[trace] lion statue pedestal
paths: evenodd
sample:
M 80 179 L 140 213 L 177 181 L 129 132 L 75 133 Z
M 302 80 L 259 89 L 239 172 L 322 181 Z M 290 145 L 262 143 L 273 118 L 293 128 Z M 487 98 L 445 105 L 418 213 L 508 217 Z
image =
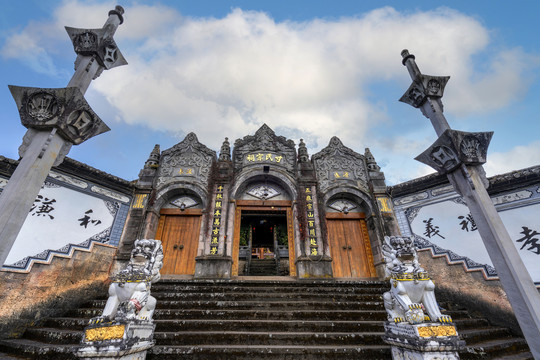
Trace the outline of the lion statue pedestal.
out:
M 130 261 L 126 267 L 113 277 L 109 290 L 109 297 L 101 316 L 91 319 L 85 331 L 81 346 L 76 354 L 79 358 L 87 360 L 110 359 L 135 360 L 144 360 L 146 356 L 146 351 L 154 345 L 153 336 L 155 327 L 152 318 L 156 305 L 156 299 L 150 295 L 151 284 L 159 280 L 163 257 L 161 241 L 144 239 L 135 241 Z
M 394 360 L 451 360 L 460 359 L 457 351 L 464 347 L 464 341 L 460 340 L 455 327 L 450 316 L 441 314 L 434 292 L 435 285 L 429 277 L 428 273 L 420 266 L 413 238 L 408 237 L 386 236 L 382 251 L 385 258 L 386 268 L 386 276 L 390 281 L 391 289 L 383 295 L 384 303 L 388 316 L 388 320 L 385 324 L 385 330 L 384 341 L 392 346 L 392 355 Z

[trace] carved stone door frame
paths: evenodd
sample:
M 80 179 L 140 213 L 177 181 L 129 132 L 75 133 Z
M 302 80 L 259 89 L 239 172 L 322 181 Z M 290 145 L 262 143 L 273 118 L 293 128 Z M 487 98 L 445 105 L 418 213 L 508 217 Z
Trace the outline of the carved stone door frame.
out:
M 296 276 L 296 260 L 293 218 L 292 205 L 292 201 L 282 200 L 273 201 L 269 200 L 265 201 L 253 200 L 237 200 L 236 205 L 234 223 L 234 234 L 232 254 L 232 258 L 233 262 L 232 267 L 232 276 L 238 276 L 240 239 L 240 234 L 242 211 L 253 210 L 259 210 L 267 212 L 281 212 L 285 211 L 286 215 L 289 258 L 289 269 L 290 276 Z

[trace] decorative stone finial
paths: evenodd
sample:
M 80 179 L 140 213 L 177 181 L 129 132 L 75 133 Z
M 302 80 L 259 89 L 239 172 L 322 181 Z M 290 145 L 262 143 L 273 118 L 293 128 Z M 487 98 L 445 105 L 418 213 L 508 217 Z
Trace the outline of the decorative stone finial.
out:
M 303 163 L 309 162 L 309 156 L 308 151 L 306 145 L 303 140 L 304 139 L 300 139 L 300 141 L 298 149 L 298 162 Z
M 154 169 L 158 167 L 159 166 L 160 154 L 160 145 L 156 144 L 153 149 L 144 165 L 144 169 Z
M 229 142 L 227 137 L 226 137 L 222 145 L 220 150 L 219 161 L 231 161 L 230 143 Z
M 369 171 L 380 171 L 380 168 L 377 163 L 369 148 L 365 148 L 365 155 L 367 167 Z

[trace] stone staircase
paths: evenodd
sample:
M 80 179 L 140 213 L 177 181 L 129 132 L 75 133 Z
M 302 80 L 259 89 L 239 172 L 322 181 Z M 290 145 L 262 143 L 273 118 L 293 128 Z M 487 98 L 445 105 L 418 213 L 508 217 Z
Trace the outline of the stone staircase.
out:
M 249 269 L 249 276 L 277 276 L 277 269 L 276 260 L 273 258 L 269 259 L 251 259 Z
M 383 325 L 386 315 L 382 301 L 382 294 L 388 287 L 388 283 L 376 281 L 341 282 L 327 281 L 295 281 L 290 278 L 282 278 L 291 280 L 205 280 L 163 280 L 153 286 L 152 292 L 159 302 L 154 318 L 156 323 L 155 345 L 149 352 L 147 359 L 332 359 L 391 359 L 389 346 L 382 342 Z M 38 327 L 28 329 L 22 338 L 0 341 L 0 359 L 74 359 L 72 352 L 80 341 L 84 327 L 90 318 L 99 315 L 105 303 L 105 298 L 88 302 L 77 309 L 67 310 L 65 316 L 46 320 Z M 461 359 L 533 359 L 524 340 L 512 336 L 507 329 L 490 326 L 485 319 L 470 318 L 467 311 L 450 308 L 446 313 L 452 316 L 462 337 L 467 343 L 467 349 L 461 353 Z

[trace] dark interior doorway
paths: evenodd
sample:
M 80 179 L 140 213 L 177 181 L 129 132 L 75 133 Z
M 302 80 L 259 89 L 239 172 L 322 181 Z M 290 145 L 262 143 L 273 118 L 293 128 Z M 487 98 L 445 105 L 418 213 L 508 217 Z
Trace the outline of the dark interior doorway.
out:
M 253 276 L 271 276 L 282 275 L 284 271 L 283 266 L 280 267 L 281 260 L 288 258 L 288 244 L 287 221 L 286 211 L 271 211 L 249 210 L 247 211 L 242 211 L 240 241 L 240 246 L 246 259 L 246 263 L 245 274 Z

